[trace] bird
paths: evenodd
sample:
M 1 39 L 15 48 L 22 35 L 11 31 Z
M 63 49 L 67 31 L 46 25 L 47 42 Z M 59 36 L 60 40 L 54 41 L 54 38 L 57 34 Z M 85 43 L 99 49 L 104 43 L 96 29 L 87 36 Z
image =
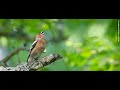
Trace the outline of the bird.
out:
M 36 36 L 35 40 L 32 44 L 29 50 L 27 61 L 28 62 L 35 61 L 33 60 L 38 60 L 44 51 L 45 53 L 46 51 L 45 46 L 46 48 L 46 43 L 44 39 L 44 31 L 41 32 L 36 35 Z

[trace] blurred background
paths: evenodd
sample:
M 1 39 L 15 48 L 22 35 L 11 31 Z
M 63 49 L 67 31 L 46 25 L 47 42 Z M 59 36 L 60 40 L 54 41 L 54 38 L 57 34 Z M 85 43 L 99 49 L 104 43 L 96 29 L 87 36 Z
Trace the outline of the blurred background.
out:
M 35 39 L 36 34 L 42 31 L 46 32 L 45 33 L 45 39 L 47 43 L 46 49 L 46 53 L 43 53 L 41 57 L 43 57 L 50 54 L 60 54 L 63 58 L 39 70 L 40 71 L 113 71 L 120 70 L 120 51 L 119 53 L 120 47 L 120 41 L 119 43 L 117 39 L 118 39 L 117 35 L 118 31 L 118 20 L 116 19 L 0 19 L 0 62 L 3 59 L 18 47 L 22 45 L 22 44 L 26 42 L 27 43 L 27 47 L 29 48 Z M 15 66 L 22 62 L 25 62 L 27 58 L 28 52 L 26 51 L 20 51 L 20 52 L 11 58 L 10 59 L 7 63 L 10 66 Z

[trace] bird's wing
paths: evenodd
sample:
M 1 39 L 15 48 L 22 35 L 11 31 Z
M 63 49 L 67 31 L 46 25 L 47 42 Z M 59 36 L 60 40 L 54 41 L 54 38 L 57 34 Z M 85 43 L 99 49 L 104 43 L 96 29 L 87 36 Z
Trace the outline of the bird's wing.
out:
M 31 46 L 29 52 L 27 60 L 27 62 L 30 56 L 31 52 L 36 45 L 38 41 L 39 40 L 35 40 Z

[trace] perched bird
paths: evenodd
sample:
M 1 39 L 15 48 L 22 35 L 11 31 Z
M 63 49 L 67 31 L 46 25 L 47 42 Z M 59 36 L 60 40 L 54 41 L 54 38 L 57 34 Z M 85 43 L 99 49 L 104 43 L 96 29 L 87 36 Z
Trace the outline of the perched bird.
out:
M 45 50 L 46 43 L 44 39 L 44 33 L 42 30 L 42 32 L 36 35 L 36 39 L 35 40 L 30 48 L 27 60 L 27 62 L 29 62 L 33 60 L 35 60 L 39 58 L 44 51 L 45 53 L 46 48 Z

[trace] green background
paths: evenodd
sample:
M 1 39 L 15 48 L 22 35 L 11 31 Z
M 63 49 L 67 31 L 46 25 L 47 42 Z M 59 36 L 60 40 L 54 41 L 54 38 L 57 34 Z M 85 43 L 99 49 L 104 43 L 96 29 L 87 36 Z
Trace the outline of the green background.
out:
M 119 66 L 120 60 L 120 51 L 119 53 L 120 47 L 120 42 L 118 42 L 118 20 L 116 19 L 0 19 L 0 60 L 1 60 L 7 55 L 12 52 L 16 48 L 23 44 L 23 43 L 27 42 L 27 45 L 29 48 L 35 39 L 36 34 L 42 31 L 46 32 L 45 33 L 45 39 L 47 43 L 46 50 L 48 51 L 45 53 L 43 53 L 41 57 L 46 56 L 50 54 L 60 54 L 63 58 L 41 69 L 38 70 L 41 71 L 112 71 L 119 70 L 120 68 L 120 64 Z M 7 63 L 10 66 L 15 66 L 22 62 L 25 62 L 27 58 L 28 52 L 26 51 L 20 51 L 20 52 L 11 58 Z

